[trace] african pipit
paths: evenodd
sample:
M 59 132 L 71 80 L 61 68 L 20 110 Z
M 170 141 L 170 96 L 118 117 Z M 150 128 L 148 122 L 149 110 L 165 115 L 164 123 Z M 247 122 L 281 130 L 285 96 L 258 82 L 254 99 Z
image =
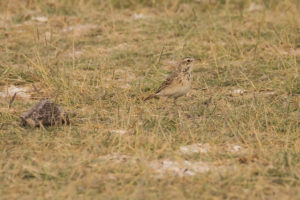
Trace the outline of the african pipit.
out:
M 199 61 L 200 60 L 189 57 L 185 57 L 179 64 L 177 70 L 170 75 L 161 85 L 155 93 L 151 95 L 144 99 L 146 101 L 152 98 L 163 96 L 171 98 L 174 98 L 174 102 L 175 102 L 177 98 L 182 96 L 188 93 L 191 87 L 192 77 L 192 72 L 195 62 Z

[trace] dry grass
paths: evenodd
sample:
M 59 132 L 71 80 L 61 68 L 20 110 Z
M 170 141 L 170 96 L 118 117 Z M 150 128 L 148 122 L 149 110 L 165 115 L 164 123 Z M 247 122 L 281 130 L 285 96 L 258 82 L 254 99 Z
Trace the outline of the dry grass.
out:
M 0 5 L 0 190 L 1 199 L 300 199 L 300 139 L 299 135 L 300 99 L 299 57 L 300 53 L 300 6 L 297 0 L 248 1 L 234 0 L 221 1 L 189 0 L 160 1 L 126 0 L 97 1 L 93 0 L 49 0 L 45 1 L 31 0 L 1 0 Z M 169 72 L 174 62 L 187 55 L 202 58 L 202 63 L 195 68 L 193 88 L 189 95 L 178 100 L 178 106 L 173 106 L 172 101 L 154 100 L 144 103 L 141 99 L 155 89 Z M 18 116 L 44 97 L 53 99 L 70 113 L 71 126 L 66 126 L 35 129 L 19 127 Z M 21 89 L 23 96 L 18 94 L 10 109 L 8 108 L 12 93 L 7 90 L 16 87 Z

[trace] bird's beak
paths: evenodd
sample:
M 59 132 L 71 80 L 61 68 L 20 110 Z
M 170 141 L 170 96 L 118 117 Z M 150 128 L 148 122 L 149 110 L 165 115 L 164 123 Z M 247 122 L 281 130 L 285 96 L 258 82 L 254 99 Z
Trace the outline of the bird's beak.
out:
M 196 59 L 193 61 L 199 62 L 202 60 L 200 59 Z

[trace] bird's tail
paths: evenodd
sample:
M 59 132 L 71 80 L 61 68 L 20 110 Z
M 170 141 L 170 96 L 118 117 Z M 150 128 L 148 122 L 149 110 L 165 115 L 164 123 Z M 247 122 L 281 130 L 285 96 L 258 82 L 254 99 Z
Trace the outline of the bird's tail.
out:
M 154 94 L 152 94 L 150 95 L 143 100 L 146 101 L 156 97 L 156 95 Z

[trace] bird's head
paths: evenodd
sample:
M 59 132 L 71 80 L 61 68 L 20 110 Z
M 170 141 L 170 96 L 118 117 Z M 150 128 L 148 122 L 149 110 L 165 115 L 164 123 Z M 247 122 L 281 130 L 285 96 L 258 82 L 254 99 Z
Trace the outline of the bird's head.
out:
M 201 60 L 197 59 L 191 57 L 187 57 L 183 59 L 180 64 L 180 71 L 187 72 L 192 72 L 193 68 L 195 63 L 200 61 Z

